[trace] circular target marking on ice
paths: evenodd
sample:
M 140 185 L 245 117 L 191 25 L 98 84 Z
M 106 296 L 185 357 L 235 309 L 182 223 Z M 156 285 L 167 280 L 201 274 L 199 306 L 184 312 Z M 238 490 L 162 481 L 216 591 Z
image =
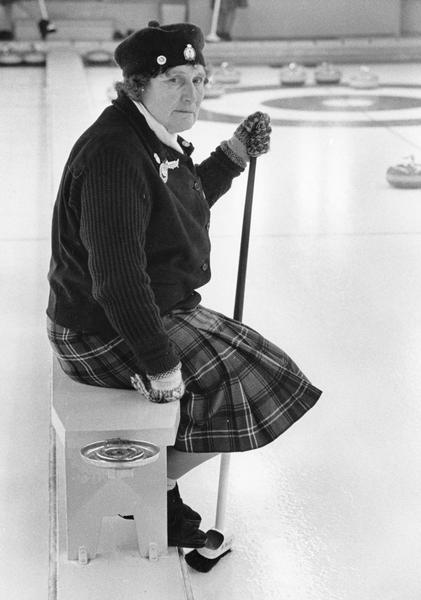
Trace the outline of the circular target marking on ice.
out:
M 377 93 L 374 95 L 346 94 L 330 95 L 294 96 L 286 98 L 278 98 L 261 103 L 265 106 L 290 110 L 317 111 L 359 111 L 363 110 L 378 111 L 400 110 L 417 108 L 421 108 L 421 96 L 418 98 L 410 97 L 379 95 Z
M 304 88 L 285 89 L 278 86 L 243 86 L 226 90 L 225 98 L 205 101 L 199 117 L 203 120 L 237 123 L 246 115 L 257 110 L 261 110 L 270 113 L 272 125 L 305 126 L 329 127 L 333 126 L 358 127 L 375 127 L 417 125 L 421 125 L 421 85 L 402 84 L 385 84 L 373 90 L 357 90 L 345 85 L 335 86 L 328 90 L 315 86 L 308 85 Z

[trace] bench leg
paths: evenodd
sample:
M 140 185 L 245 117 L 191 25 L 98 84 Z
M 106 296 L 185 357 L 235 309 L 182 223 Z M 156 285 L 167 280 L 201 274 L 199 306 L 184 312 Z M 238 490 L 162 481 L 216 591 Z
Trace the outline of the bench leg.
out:
M 161 555 L 167 554 L 167 511 L 166 492 L 165 495 L 155 488 L 151 488 L 148 490 L 144 490 L 142 495 L 141 502 L 137 503 L 134 510 L 134 516 L 138 542 L 139 552 L 142 557 L 146 557 L 154 559 Z
M 87 498 L 81 495 L 80 477 L 78 475 L 78 469 L 71 468 L 75 461 L 75 457 L 57 436 L 56 441 L 57 483 L 59 540 L 65 539 L 68 559 L 83 562 L 83 557 L 86 553 L 86 559 L 91 559 L 95 557 L 101 528 L 102 516 L 91 510 L 83 509 Z M 62 540 L 59 545 L 62 547 Z
M 67 554 L 69 560 L 81 560 L 81 551 L 87 560 L 95 557 L 100 536 L 102 517 L 120 514 L 134 514 L 140 556 L 155 559 L 167 553 L 167 511 L 166 456 L 165 448 L 162 448 L 157 460 L 147 465 L 133 469 L 131 477 L 120 478 L 107 470 L 86 465 L 80 457 L 79 445 L 68 444 L 65 449 L 65 480 L 67 536 Z
M 98 544 L 101 528 L 102 516 L 94 515 L 90 512 L 79 513 L 76 519 L 68 515 L 67 526 L 67 556 L 69 560 L 78 560 L 82 563 L 86 562 L 95 558 L 97 551 Z
M 66 443 L 64 447 L 63 462 L 60 466 L 64 471 L 65 515 L 67 547 L 67 556 L 69 560 L 78 560 L 83 563 L 84 556 L 86 560 L 93 559 L 96 555 L 101 529 L 102 517 L 108 514 L 98 493 L 102 486 L 105 474 L 86 467 L 81 459 L 79 448 Z
M 161 555 L 166 555 L 168 550 L 167 541 L 167 488 L 166 465 L 166 449 L 162 448 L 158 459 L 152 464 L 136 469 L 133 483 L 133 487 L 136 497 L 133 509 L 137 534 L 140 556 L 154 559 Z

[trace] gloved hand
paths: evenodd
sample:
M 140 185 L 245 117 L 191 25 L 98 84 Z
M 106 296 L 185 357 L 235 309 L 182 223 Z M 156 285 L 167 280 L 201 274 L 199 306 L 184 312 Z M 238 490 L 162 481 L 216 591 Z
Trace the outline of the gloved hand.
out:
M 181 362 L 172 370 L 164 373 L 153 375 L 147 375 L 147 377 L 150 382 L 151 388 L 149 393 L 151 402 L 163 403 L 181 399 L 185 392 L 185 385 L 183 381 L 181 370 Z
M 248 116 L 238 127 L 230 140 L 222 142 L 221 147 L 224 152 L 235 162 L 244 167 L 251 156 L 257 157 L 269 151 L 270 143 L 270 135 L 272 130 L 270 124 L 270 118 L 268 114 L 258 111 Z
M 181 370 L 181 362 L 175 368 L 170 371 L 153 375 L 146 375 L 149 385 L 146 386 L 139 374 L 135 374 L 135 376 L 131 377 L 131 382 L 134 388 L 138 390 L 151 401 L 157 403 L 166 403 L 181 399 L 185 392 L 185 385 L 183 381 Z

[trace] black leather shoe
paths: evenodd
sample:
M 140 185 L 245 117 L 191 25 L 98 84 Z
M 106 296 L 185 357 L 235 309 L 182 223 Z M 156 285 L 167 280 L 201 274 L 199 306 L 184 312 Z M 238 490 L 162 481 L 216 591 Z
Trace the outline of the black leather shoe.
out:
M 200 515 L 182 503 L 178 490 L 171 490 L 172 494 L 168 493 L 169 497 L 167 515 L 168 545 L 186 548 L 200 548 L 206 545 L 207 536 L 203 531 L 199 529 Z M 186 508 L 189 515 L 194 517 L 194 520 L 188 520 L 185 516 Z M 119 515 L 125 519 L 134 519 L 133 515 Z
M 218 32 L 217 30 L 217 34 L 220 39 L 224 41 L 232 41 L 232 38 L 230 34 L 226 32 Z
M 189 548 L 200 548 L 206 545 L 207 535 L 202 531 L 193 522 L 185 520 L 183 513 L 183 504 L 176 504 L 168 514 L 168 545 L 173 546 Z
M 175 508 L 181 506 L 184 519 L 197 527 L 199 527 L 202 519 L 200 514 L 187 505 L 183 503 L 179 491 L 178 484 L 176 484 L 175 487 L 167 492 L 168 505 L 168 513 Z
M 202 519 L 200 514 L 195 511 L 190 507 L 188 505 L 184 504 L 180 496 L 178 485 L 176 484 L 175 488 L 167 492 L 167 504 L 168 518 L 170 521 L 170 516 L 181 509 L 182 515 L 185 521 L 191 524 L 197 528 L 199 527 Z M 133 520 L 133 515 L 118 515 L 125 519 Z
M 13 32 L 10 30 L 0 30 L 0 40 L 4 40 L 8 41 L 9 40 L 13 40 L 14 38 Z
M 41 37 L 44 41 L 46 39 L 48 34 L 57 32 L 55 25 L 48 20 L 46 19 L 41 19 L 38 23 L 38 28 L 41 35 Z

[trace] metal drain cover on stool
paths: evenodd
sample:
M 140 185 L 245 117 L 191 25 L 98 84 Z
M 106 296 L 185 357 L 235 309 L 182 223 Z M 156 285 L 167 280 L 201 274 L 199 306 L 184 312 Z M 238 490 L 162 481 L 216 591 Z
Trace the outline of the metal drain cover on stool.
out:
M 131 469 L 143 466 L 155 461 L 159 455 L 159 447 L 151 443 L 142 441 L 114 438 L 89 444 L 81 449 L 82 458 L 88 463 L 99 467 L 117 469 Z

